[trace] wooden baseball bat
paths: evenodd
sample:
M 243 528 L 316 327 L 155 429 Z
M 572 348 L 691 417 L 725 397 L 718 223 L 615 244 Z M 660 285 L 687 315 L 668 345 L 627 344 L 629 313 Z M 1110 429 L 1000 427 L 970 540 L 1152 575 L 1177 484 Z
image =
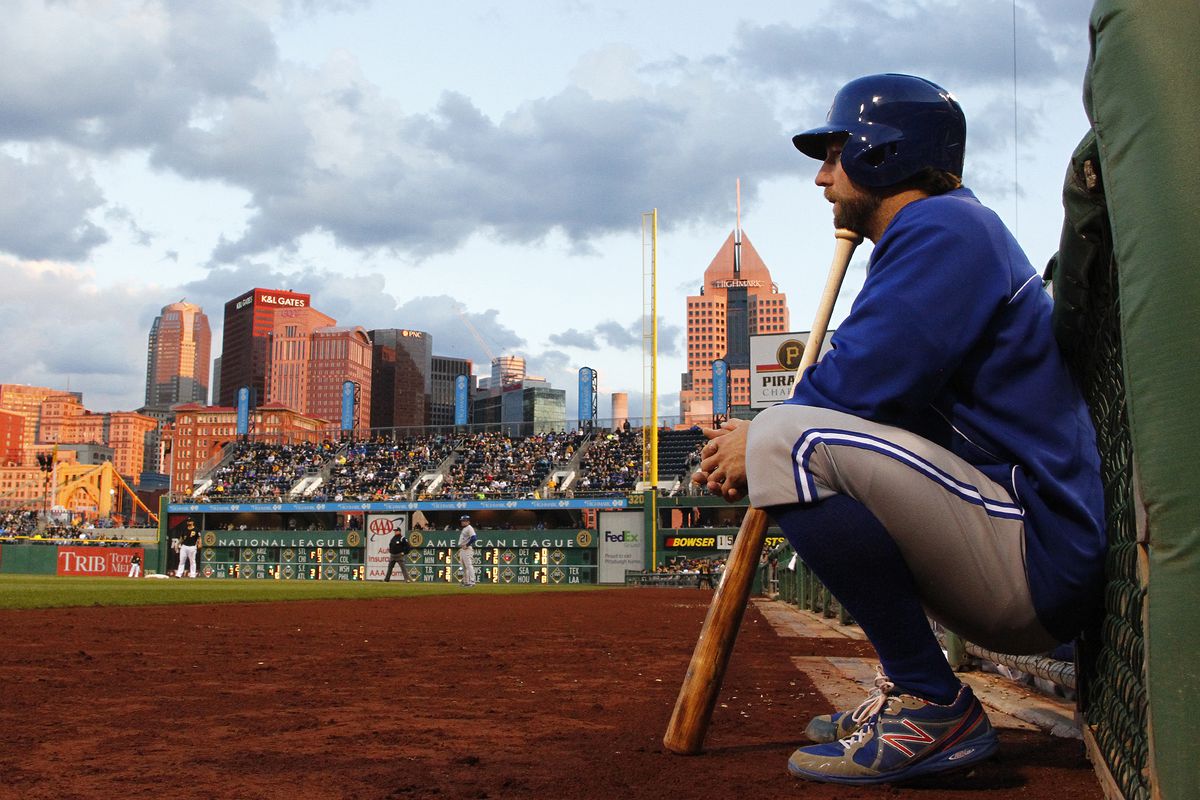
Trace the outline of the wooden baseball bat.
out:
M 726 569 L 714 595 L 681 687 L 663 742 L 668 751 L 681 755 L 694 755 L 701 752 L 714 707 L 745 610 L 762 549 L 769 520 L 763 511 L 751 507 L 747 510 L 726 563 Z M 850 230 L 838 229 L 835 234 L 837 241 L 826 284 L 796 376 L 797 383 L 805 370 L 815 362 L 822 346 L 845 273 L 854 251 L 863 238 Z

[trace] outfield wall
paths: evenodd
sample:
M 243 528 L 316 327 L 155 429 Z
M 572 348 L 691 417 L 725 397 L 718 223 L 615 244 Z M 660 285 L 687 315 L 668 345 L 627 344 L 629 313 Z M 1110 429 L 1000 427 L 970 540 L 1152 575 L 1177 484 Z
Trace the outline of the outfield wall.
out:
M 92 577 L 127 577 L 131 561 L 135 554 L 141 557 L 143 565 L 156 563 L 158 558 L 157 546 L 76 545 L 12 543 L 0 543 L 0 573 Z
M 280 580 L 381 580 L 387 568 L 386 545 L 393 528 L 372 534 L 356 530 L 338 531 L 203 530 L 197 572 L 202 577 Z M 597 541 L 591 530 L 485 530 L 478 533 L 475 560 L 479 583 L 568 585 L 597 583 Z M 460 583 L 462 572 L 457 556 L 459 531 L 446 531 L 412 531 L 408 537 L 414 548 L 402 562 L 406 579 L 424 583 Z M 397 527 L 404 527 L 404 521 L 396 519 Z

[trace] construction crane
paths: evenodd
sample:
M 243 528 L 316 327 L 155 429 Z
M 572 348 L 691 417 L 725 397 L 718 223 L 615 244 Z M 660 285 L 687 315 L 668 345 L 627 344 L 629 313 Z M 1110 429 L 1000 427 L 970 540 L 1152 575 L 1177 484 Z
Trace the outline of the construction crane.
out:
M 469 319 L 461 308 L 456 307 L 455 311 L 462 320 L 468 330 L 473 336 L 483 350 L 488 359 L 489 366 L 495 359 L 495 355 L 482 336 Z

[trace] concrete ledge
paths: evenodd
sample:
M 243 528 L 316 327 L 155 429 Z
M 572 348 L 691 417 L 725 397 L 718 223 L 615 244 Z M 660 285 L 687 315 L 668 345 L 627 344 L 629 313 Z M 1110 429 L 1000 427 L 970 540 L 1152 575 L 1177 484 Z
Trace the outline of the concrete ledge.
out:
M 1001 729 L 1040 730 L 1057 737 L 1081 739 L 1082 733 L 1073 702 L 1045 695 L 991 673 L 963 672 L 958 676 L 969 685 L 987 709 L 994 726 Z M 795 656 L 792 663 L 809 678 L 834 709 L 846 710 L 856 707 L 873 687 L 876 662 L 872 659 L 817 656 Z M 779 636 L 791 638 L 841 638 L 863 640 L 866 636 L 855 626 L 845 626 L 832 619 L 801 610 L 785 602 L 756 598 L 752 602 Z

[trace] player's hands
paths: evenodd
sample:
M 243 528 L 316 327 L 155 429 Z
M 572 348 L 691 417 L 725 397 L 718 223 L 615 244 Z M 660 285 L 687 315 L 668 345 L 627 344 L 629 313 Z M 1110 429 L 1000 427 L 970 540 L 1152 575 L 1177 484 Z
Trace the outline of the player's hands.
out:
M 710 493 L 718 494 L 730 502 L 736 501 L 746 496 L 747 486 L 745 467 L 745 450 L 749 424 L 746 420 L 733 419 L 726 421 L 719 429 L 703 429 L 703 433 L 709 440 L 701 452 L 702 459 L 698 471 L 692 475 L 692 482 L 698 485 L 705 486 Z

